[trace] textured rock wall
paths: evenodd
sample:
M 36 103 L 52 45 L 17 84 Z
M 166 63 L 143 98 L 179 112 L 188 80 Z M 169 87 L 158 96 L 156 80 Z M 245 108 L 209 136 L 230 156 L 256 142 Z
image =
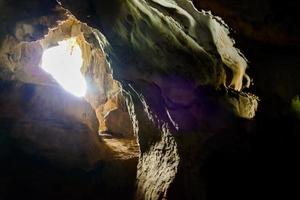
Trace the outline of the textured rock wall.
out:
M 178 166 L 180 159 L 176 142 L 170 131 L 170 125 L 159 118 L 156 113 L 154 113 L 146 102 L 144 96 L 137 94 L 133 87 L 130 84 L 127 89 L 132 92 L 130 96 L 128 96 L 127 103 L 130 108 L 132 120 L 135 125 L 135 130 L 138 137 L 141 153 L 137 169 L 137 184 L 136 199 L 162 199 L 168 197 L 168 191 L 170 186 L 173 182 L 176 175 Z M 148 95 L 154 95 L 153 98 L 156 98 L 158 103 L 163 99 L 156 93 L 155 88 L 148 86 Z
M 213 138 L 219 138 L 216 140 L 228 139 L 244 129 L 238 129 L 239 120 L 237 116 L 241 117 L 252 118 L 252 114 L 256 110 L 257 102 L 256 97 L 252 97 L 230 92 L 227 95 L 221 94 L 215 91 L 200 87 L 194 90 L 194 98 L 192 102 L 189 102 L 190 93 L 180 93 L 181 101 L 175 104 L 169 101 L 165 101 L 163 94 L 159 88 L 155 85 L 146 83 L 137 82 L 134 84 L 129 84 L 128 89 L 132 95 L 128 100 L 132 113 L 130 113 L 133 118 L 141 152 L 141 156 L 139 160 L 137 175 L 137 199 L 207 199 L 204 181 L 205 174 L 202 173 L 202 165 L 208 154 L 215 148 L 210 141 Z M 250 103 L 245 105 L 241 99 L 247 99 Z M 240 112 L 232 108 L 243 108 Z M 178 84 L 179 80 L 175 79 L 177 81 L 169 84 Z M 144 91 L 144 94 L 137 93 L 138 90 Z M 183 79 L 180 84 L 184 84 Z M 189 86 L 185 89 L 191 89 Z
M 238 49 L 234 48 L 234 42 L 228 35 L 229 31 L 223 21 L 205 12 L 198 12 L 193 6 L 191 1 L 170 1 L 169 3 L 164 1 L 123 1 L 103 2 L 102 6 L 93 1 L 83 6 L 83 2 L 76 4 L 72 4 L 67 1 L 60 1 L 67 7 L 77 16 L 84 21 L 89 21 L 92 26 L 98 27 L 101 32 L 105 35 L 114 49 L 114 53 L 118 55 L 119 62 L 115 71 L 115 76 L 123 76 L 127 73 L 129 77 L 133 75 L 129 73 L 139 73 L 139 77 L 146 79 L 149 70 L 150 74 L 152 68 L 156 68 L 161 72 L 167 73 L 172 69 L 176 73 L 190 77 L 203 85 L 208 84 L 219 86 L 222 84 L 229 85 L 239 91 L 242 87 L 243 78 L 246 78 L 245 86 L 249 86 L 249 79 L 245 74 L 245 70 L 247 66 L 246 61 L 240 53 Z M 115 9 L 119 11 L 110 17 L 105 14 L 107 10 L 104 5 L 112 6 L 111 10 Z M 86 18 L 87 12 L 94 13 L 91 9 L 92 4 L 97 10 L 96 16 L 90 20 Z M 137 57 L 139 62 L 143 62 L 143 67 L 139 68 L 130 66 L 135 64 Z M 228 67 L 232 72 L 232 77 L 224 71 Z M 79 12 L 79 6 L 86 7 L 86 10 Z M 179 57 L 176 61 L 171 57 Z M 159 59 L 151 59 L 154 56 Z
M 129 110 L 133 122 L 134 130 L 138 137 L 141 153 L 138 166 L 137 179 L 137 199 L 161 199 L 166 198 L 177 199 L 196 199 L 205 198 L 205 189 L 202 183 L 203 177 L 201 170 L 201 159 L 208 150 L 206 143 L 209 138 L 225 134 L 225 132 L 235 132 L 239 117 L 248 118 L 253 118 L 258 103 L 254 96 L 246 95 L 225 89 L 221 89 L 223 85 L 228 85 L 237 90 L 249 85 L 249 79 L 245 73 L 246 61 L 237 49 L 233 47 L 234 42 L 228 37 L 228 29 L 221 19 L 215 17 L 205 12 L 198 12 L 189 1 L 107 1 L 100 3 L 93 1 L 87 3 L 81 2 L 72 5 L 68 0 L 60 2 L 78 18 L 89 23 L 103 33 L 109 42 L 111 48 L 107 51 L 114 71 L 114 77 L 121 82 L 124 89 L 128 92 Z M 85 7 L 84 11 L 78 8 Z M 91 20 L 85 16 L 90 15 Z M 232 70 L 231 74 L 227 69 Z

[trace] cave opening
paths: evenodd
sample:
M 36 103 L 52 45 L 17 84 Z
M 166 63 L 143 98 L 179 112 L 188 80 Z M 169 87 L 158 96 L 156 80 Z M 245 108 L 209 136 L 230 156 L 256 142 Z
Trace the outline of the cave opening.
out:
M 106 53 L 105 47 L 106 39 L 98 30 L 80 21 L 66 9 L 59 7 L 56 11 L 56 16 L 44 16 L 31 20 L 20 21 L 15 28 L 16 35 L 7 34 L 0 48 L 0 65 L 6 66 L 7 74 L 13 73 L 13 76 L 8 76 L 1 82 L 12 85 L 10 90 L 0 90 L 2 101 L 13 102 L 0 112 L 0 119 L 14 116 L 13 121 L 17 121 L 15 128 L 7 131 L 11 137 L 24 140 L 18 147 L 27 154 L 32 155 L 38 154 L 44 159 L 59 166 L 88 169 L 94 168 L 100 161 L 105 163 L 120 160 L 126 164 L 130 165 L 130 169 L 134 172 L 131 177 L 135 177 L 135 170 L 139 153 L 139 146 L 135 135 L 122 88 L 120 82 L 114 79 Z M 34 32 L 40 36 L 34 39 L 29 35 Z M 45 26 L 45 30 L 39 28 Z
M 72 14 L 66 11 L 65 18 L 61 20 L 59 24 L 49 29 L 42 39 L 38 41 L 42 48 L 42 53 L 39 64 L 42 69 L 52 76 L 56 85 L 60 85 L 68 92 L 72 94 L 76 97 L 81 97 L 82 101 L 89 104 L 95 113 L 98 123 L 98 127 L 93 129 L 94 134 L 98 133 L 98 137 L 105 148 L 106 153 L 110 155 L 112 159 L 136 159 L 139 153 L 139 149 L 133 129 L 132 123 L 127 108 L 125 97 L 121 86 L 119 82 L 113 78 L 112 71 L 106 57 L 106 53 L 104 49 L 105 38 L 98 30 L 91 27 L 75 18 Z M 94 124 L 87 120 L 86 124 Z
M 54 79 L 67 91 L 76 96 L 81 97 L 85 95 L 86 91 L 86 83 L 84 78 L 80 70 L 82 66 L 83 62 L 82 53 L 81 49 L 76 40 L 74 37 L 58 42 L 58 46 L 51 47 L 45 50 L 43 53 L 41 66 L 47 73 L 51 74 Z

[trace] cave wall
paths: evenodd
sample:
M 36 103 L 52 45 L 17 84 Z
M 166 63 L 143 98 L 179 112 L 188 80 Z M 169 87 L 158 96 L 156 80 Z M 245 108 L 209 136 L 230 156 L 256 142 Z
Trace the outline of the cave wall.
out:
M 226 25 L 222 20 L 211 15 L 205 12 L 199 12 L 193 8 L 192 2 L 188 1 L 181 2 L 173 1 L 170 3 L 162 1 L 128 1 L 122 2 L 116 1 L 102 3 L 109 7 L 112 6 L 111 11 L 118 10 L 114 15 L 107 17 L 105 7 L 101 6 L 95 2 L 91 2 L 72 4 L 66 0 L 61 2 L 67 7 L 80 19 L 84 21 L 89 21 L 91 25 L 97 27 L 105 36 L 108 40 L 118 58 L 114 59 L 115 65 L 120 66 L 114 70 L 116 79 L 134 78 L 135 74 L 139 73 L 139 76 L 146 80 L 149 73 L 159 79 L 161 73 L 172 71 L 187 77 L 203 85 L 212 85 L 217 87 L 221 85 L 229 85 L 239 91 L 244 86 L 249 86 L 249 79 L 245 72 L 247 65 L 246 60 L 237 48 L 234 47 L 234 42 L 228 35 L 228 30 Z M 86 19 L 87 12 L 93 13 L 92 7 L 97 10 L 93 19 Z M 143 67 L 139 68 L 135 66 L 137 62 L 143 62 Z M 152 68 L 157 68 L 157 73 L 153 75 Z M 77 8 L 81 6 L 87 9 L 81 11 Z M 224 70 L 228 68 L 231 72 L 231 76 Z M 160 59 L 151 59 L 151 55 Z M 174 63 L 172 57 L 178 57 Z M 155 84 L 159 84 L 158 79 Z
M 235 132 L 239 117 L 248 118 L 253 118 L 257 105 L 257 99 L 253 96 L 232 91 L 226 89 L 217 91 L 214 90 L 221 85 L 229 85 L 238 90 L 242 88 L 242 81 L 245 76 L 244 86 L 249 86 L 249 78 L 245 75 L 246 61 L 233 45 L 233 41 L 227 35 L 228 30 L 221 20 L 205 12 L 199 13 L 189 3 L 156 1 L 119 1 L 107 2 L 101 5 L 93 1 L 88 3 L 80 2 L 72 4 L 68 1 L 61 2 L 67 8 L 79 19 L 87 22 L 92 26 L 97 27 L 106 37 L 111 47 L 108 52 L 114 72 L 114 78 L 120 81 L 123 87 L 129 94 L 128 100 L 129 108 L 140 147 L 141 153 L 138 166 L 137 177 L 137 199 L 152 199 L 175 198 L 177 193 L 182 195 L 177 198 L 194 199 L 205 198 L 205 190 L 202 182 L 204 176 L 201 172 L 201 152 L 209 151 L 204 147 L 208 138 L 227 132 Z M 107 11 L 111 7 L 118 12 L 108 18 Z M 231 75 L 226 70 L 226 66 L 233 71 Z M 92 15 L 91 20 L 86 18 L 85 15 Z M 85 10 L 77 9 L 84 6 Z M 164 19 L 164 14 L 170 17 Z M 180 25 L 187 27 L 181 29 Z M 184 187 L 179 187 L 181 182 Z M 172 185 L 177 188 L 172 190 Z

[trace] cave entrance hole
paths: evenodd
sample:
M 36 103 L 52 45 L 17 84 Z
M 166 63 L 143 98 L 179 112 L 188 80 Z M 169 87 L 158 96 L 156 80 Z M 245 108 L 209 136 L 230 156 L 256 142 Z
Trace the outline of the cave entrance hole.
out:
M 136 139 L 130 117 L 127 109 L 125 97 L 123 95 L 122 88 L 119 82 L 113 78 L 112 71 L 109 64 L 106 59 L 106 53 L 104 49 L 106 42 L 105 38 L 99 31 L 76 19 L 73 15 L 69 14 L 66 19 L 62 20 L 58 25 L 49 29 L 47 34 L 39 41 L 43 51 L 40 60 L 40 68 L 48 74 L 56 86 L 60 85 L 67 91 L 78 97 L 83 97 L 82 99 L 90 104 L 94 111 L 98 120 L 98 131 L 100 139 L 112 154 L 114 158 L 125 159 L 137 158 L 139 154 L 139 146 Z M 83 120 L 86 123 L 91 123 Z
M 86 94 L 86 83 L 84 78 L 80 70 L 83 64 L 83 60 L 81 48 L 77 42 L 75 37 L 73 37 L 68 39 L 58 42 L 58 46 L 55 46 L 47 49 L 43 52 L 41 64 L 42 69 L 48 73 L 67 91 L 76 96 L 81 97 Z

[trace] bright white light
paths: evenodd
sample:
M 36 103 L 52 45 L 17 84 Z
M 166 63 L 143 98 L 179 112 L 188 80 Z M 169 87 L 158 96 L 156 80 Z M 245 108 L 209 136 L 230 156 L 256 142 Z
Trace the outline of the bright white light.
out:
M 58 42 L 59 45 L 48 49 L 44 51 L 42 58 L 42 68 L 47 72 L 52 75 L 55 80 L 66 90 L 76 96 L 81 97 L 85 95 L 86 89 L 86 83 L 84 78 L 80 71 L 80 69 L 83 63 L 82 54 L 81 49 L 76 41 L 76 38 L 71 38 L 66 40 Z

